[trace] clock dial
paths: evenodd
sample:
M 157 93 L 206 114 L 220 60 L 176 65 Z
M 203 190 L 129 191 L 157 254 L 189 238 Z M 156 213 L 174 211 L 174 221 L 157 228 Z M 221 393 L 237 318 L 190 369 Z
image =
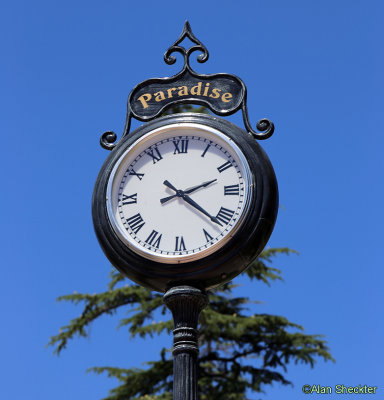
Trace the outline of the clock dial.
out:
M 110 223 L 120 239 L 132 250 L 146 258 L 169 264 L 188 262 L 207 256 L 222 247 L 238 230 L 248 210 L 253 184 L 248 163 L 240 150 L 232 140 L 218 130 L 207 126 L 189 123 L 182 123 L 163 126 L 144 135 L 130 146 L 115 165 L 109 178 L 107 190 L 107 209 Z

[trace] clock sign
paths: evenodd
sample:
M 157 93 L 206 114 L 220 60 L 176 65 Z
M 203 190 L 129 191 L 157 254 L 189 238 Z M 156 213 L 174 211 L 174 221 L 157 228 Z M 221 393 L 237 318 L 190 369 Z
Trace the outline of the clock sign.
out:
M 276 218 L 278 205 L 278 194 L 276 178 L 270 161 L 253 136 L 264 133 L 247 132 L 228 121 L 208 114 L 185 113 L 157 117 L 159 110 L 163 110 L 159 104 L 154 105 L 152 119 L 148 113 L 142 115 L 142 119 L 150 121 L 128 134 L 132 109 L 149 108 L 150 101 L 156 102 L 156 95 L 160 103 L 165 100 L 159 93 L 171 93 L 175 103 L 181 103 L 175 92 L 183 93 L 181 87 L 192 88 L 196 82 L 205 82 L 204 86 L 200 85 L 200 96 L 209 85 L 216 89 L 216 93 L 222 93 L 220 101 L 239 96 L 242 88 L 237 92 L 228 85 L 224 88 L 219 84 L 230 75 L 208 82 L 207 75 L 185 81 L 187 75 L 199 75 L 190 69 L 188 61 L 189 53 L 185 57 L 183 86 L 179 77 L 168 78 L 157 78 L 155 90 L 152 83 L 138 85 L 130 95 L 130 99 L 136 98 L 136 107 L 128 110 L 126 130 L 118 143 L 114 145 L 115 135 L 109 131 L 102 136 L 101 142 L 104 147 L 113 149 L 103 166 L 96 181 L 92 202 L 92 210 L 95 232 L 105 254 L 116 268 L 138 284 L 163 292 L 174 286 L 185 284 L 203 289 L 209 289 L 232 279 L 246 268 L 263 249 L 272 232 Z M 269 137 L 274 124 L 264 119 L 260 126 Z M 182 33 L 196 43 L 187 23 Z M 216 104 L 205 104 L 216 113 Z M 187 102 L 202 103 L 197 99 L 189 98 Z M 183 37 L 175 45 L 179 48 Z M 167 100 L 167 106 L 175 104 Z M 158 85 L 163 79 L 164 87 Z M 210 92 L 206 89 L 208 100 Z

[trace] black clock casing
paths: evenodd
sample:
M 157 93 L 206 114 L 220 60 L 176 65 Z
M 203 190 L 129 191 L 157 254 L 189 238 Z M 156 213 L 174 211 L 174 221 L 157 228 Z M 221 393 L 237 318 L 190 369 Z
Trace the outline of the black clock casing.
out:
M 156 119 L 141 126 L 120 141 L 106 160 L 101 169 L 96 182 L 92 199 L 92 214 L 95 232 L 103 251 L 112 264 L 122 273 L 140 285 L 162 292 L 179 285 L 188 285 L 202 289 L 210 289 L 232 279 L 240 273 L 260 254 L 267 242 L 272 232 L 276 219 L 278 207 L 278 191 L 276 177 L 272 166 L 267 156 L 263 150 L 251 135 L 230 122 L 217 117 L 205 114 L 184 113 L 170 115 Z M 175 264 L 168 264 L 149 259 L 134 251 L 126 245 L 116 233 L 111 224 L 107 208 L 107 186 L 112 171 L 115 165 L 130 146 L 143 136 L 156 129 L 169 125 L 187 123 L 199 124 L 218 130 L 233 141 L 242 152 L 249 166 L 252 176 L 254 187 L 246 216 L 232 238 L 215 252 L 197 260 Z

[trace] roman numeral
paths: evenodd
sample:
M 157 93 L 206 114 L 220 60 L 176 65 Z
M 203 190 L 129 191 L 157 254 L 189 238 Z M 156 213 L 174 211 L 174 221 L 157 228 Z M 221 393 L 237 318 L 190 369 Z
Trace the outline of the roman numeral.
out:
M 213 238 L 204 228 L 203 230 L 205 237 L 206 241 L 208 242 L 214 239 Z
M 159 235 L 159 232 L 158 232 L 154 230 L 153 229 L 151 233 L 145 241 L 147 243 L 151 246 L 158 248 L 159 248 L 160 241 L 162 237 L 162 234 Z
M 150 149 L 145 153 L 148 154 L 151 158 L 152 156 L 153 162 L 154 164 L 159 161 L 163 158 L 160 153 L 157 147 L 152 148 L 154 149 Z
M 137 203 L 137 193 L 131 195 L 127 195 L 123 194 L 122 197 L 122 205 L 125 205 Z
M 232 165 L 230 161 L 227 161 L 227 162 L 217 168 L 220 173 L 221 173 L 227 169 L 231 167 L 232 167 Z
M 181 251 L 186 250 L 186 249 L 183 237 L 182 235 L 180 238 L 177 236 L 176 235 L 175 251 Z
M 186 139 L 183 139 L 179 140 L 173 140 L 173 143 L 175 147 L 174 154 L 187 153 L 188 147 L 188 142 L 190 142 Z
M 234 185 L 224 186 L 224 195 L 239 195 L 239 184 Z
M 139 230 L 140 230 L 145 223 L 142 218 L 140 214 L 139 213 L 131 217 L 126 220 L 129 226 L 136 235 Z
M 203 153 L 201 156 L 202 157 L 204 157 L 206 153 L 211 145 L 212 144 L 208 144 Z
M 137 176 L 139 180 L 143 180 L 142 179 L 144 175 L 145 174 L 140 173 L 136 173 L 132 168 L 129 172 L 129 175 L 136 176 Z
M 219 212 L 216 217 L 217 219 L 226 224 L 228 224 L 234 214 L 234 211 L 228 209 L 223 207 L 221 207 Z

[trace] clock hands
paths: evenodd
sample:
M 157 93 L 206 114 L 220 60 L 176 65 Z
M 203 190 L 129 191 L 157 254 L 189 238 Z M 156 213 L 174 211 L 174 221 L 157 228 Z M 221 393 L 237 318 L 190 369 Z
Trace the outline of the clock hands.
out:
M 215 217 L 211 215 L 193 200 L 186 194 L 186 191 L 176 189 L 168 180 L 164 180 L 163 184 L 176 192 L 175 196 L 180 197 L 186 202 L 208 217 L 211 221 L 216 223 L 222 226 L 222 225 L 219 220 Z M 198 188 L 194 187 L 189 189 L 189 193 L 190 193 L 197 189 Z M 213 181 L 208 182 L 198 186 L 200 187 L 213 182 Z
M 208 181 L 196 186 L 190 187 L 183 191 L 184 194 L 189 194 L 200 188 L 205 187 L 216 181 L 218 179 L 214 179 L 209 181 Z M 161 204 L 163 204 L 168 201 L 179 196 L 176 194 L 171 196 L 170 196 L 160 199 Z M 165 182 L 170 182 L 166 181 L 165 180 L 164 184 L 169 187 L 173 190 L 177 192 L 177 190 L 176 189 L 165 184 Z

